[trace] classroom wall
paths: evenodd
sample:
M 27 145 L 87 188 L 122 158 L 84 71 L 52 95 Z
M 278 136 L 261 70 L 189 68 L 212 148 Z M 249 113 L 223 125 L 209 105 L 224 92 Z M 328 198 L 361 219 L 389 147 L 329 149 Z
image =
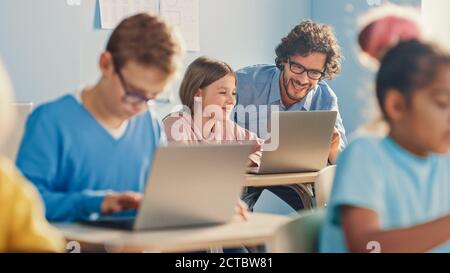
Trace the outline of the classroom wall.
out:
M 0 53 L 11 76 L 15 88 L 17 100 L 40 103 L 77 89 L 82 85 L 95 83 L 99 76 L 97 65 L 98 56 L 104 48 L 111 31 L 100 29 L 98 0 L 81 0 L 81 5 L 69 6 L 66 0 L 3 0 L 0 4 Z M 283 0 L 283 4 L 278 0 L 200 0 L 200 52 L 188 53 L 185 60 L 185 66 L 198 56 L 207 55 L 222 59 L 230 63 L 235 68 L 257 63 L 272 63 L 274 58 L 274 49 L 280 39 L 284 35 L 298 22 L 302 19 L 310 17 L 311 9 L 310 0 Z M 176 90 L 178 86 L 177 81 L 168 91 L 173 99 L 177 99 Z

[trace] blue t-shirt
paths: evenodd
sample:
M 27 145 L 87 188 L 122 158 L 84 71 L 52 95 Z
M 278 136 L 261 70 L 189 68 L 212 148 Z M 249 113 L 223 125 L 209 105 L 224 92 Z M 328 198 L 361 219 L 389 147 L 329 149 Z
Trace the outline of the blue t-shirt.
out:
M 339 157 L 332 191 L 327 211 L 326 219 L 321 231 L 320 244 L 320 252 L 348 252 L 346 241 L 340 221 L 340 207 L 345 205 L 369 209 L 378 213 L 382 229 L 399 229 L 424 223 L 446 215 L 450 213 L 450 154 L 444 155 L 431 155 L 426 158 L 417 157 L 404 149 L 389 137 L 379 138 L 367 137 L 358 139 L 351 143 Z M 450 242 L 432 250 L 438 252 L 450 252 Z
M 236 73 L 238 78 L 237 93 L 237 106 L 249 107 L 256 106 L 257 114 L 252 118 L 251 116 L 245 120 L 241 120 L 233 113 L 233 118 L 240 126 L 252 131 L 262 138 L 266 138 L 267 124 L 272 106 L 274 106 L 276 111 L 313 111 L 320 110 L 337 111 L 338 115 L 336 120 L 335 127 L 339 131 L 341 139 L 341 151 L 347 143 L 344 126 L 339 112 L 338 101 L 337 97 L 329 85 L 324 81 L 320 81 L 314 89 L 309 92 L 307 96 L 289 107 L 284 106 L 281 99 L 280 88 L 279 84 L 281 72 L 275 65 L 256 65 L 239 69 Z M 253 128 L 251 124 L 257 124 L 257 128 Z M 262 106 L 267 106 L 267 111 Z
M 45 205 L 47 218 L 51 221 L 72 221 L 86 219 L 100 212 L 101 204 L 106 193 L 113 191 L 121 192 L 126 191 L 143 192 L 155 150 L 160 138 L 160 128 L 158 122 L 154 120 L 148 111 L 129 120 L 126 130 L 120 139 L 116 139 L 104 128 L 96 120 L 73 96 L 67 95 L 53 102 L 47 103 L 37 108 L 28 119 L 17 159 L 17 166 L 30 181 L 34 183 L 42 195 Z

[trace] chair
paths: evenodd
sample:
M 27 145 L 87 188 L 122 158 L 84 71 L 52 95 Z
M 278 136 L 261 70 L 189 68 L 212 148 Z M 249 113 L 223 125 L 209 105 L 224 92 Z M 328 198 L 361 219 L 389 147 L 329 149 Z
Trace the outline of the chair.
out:
M 300 214 L 300 215 L 288 223 L 282 226 L 277 230 L 269 248 L 270 248 L 272 252 L 280 253 L 314 253 L 318 251 L 318 241 L 320 228 L 325 216 L 325 209 L 314 209 Z
M 14 107 L 16 112 L 16 119 L 10 135 L 2 147 L 0 147 L 0 154 L 5 156 L 12 161 L 15 162 L 19 147 L 24 131 L 26 121 L 33 108 L 33 103 L 14 103 Z
M 320 171 L 319 172 L 315 180 L 314 185 L 316 200 L 317 209 L 318 208 L 324 208 L 328 205 L 327 204 L 331 191 L 334 177 L 336 166 L 334 165 L 326 167 Z

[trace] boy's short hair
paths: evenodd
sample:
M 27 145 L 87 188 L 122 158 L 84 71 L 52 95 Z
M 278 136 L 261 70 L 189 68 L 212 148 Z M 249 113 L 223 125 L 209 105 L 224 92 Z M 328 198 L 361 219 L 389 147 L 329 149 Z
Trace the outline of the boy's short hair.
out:
M 113 56 L 114 64 L 116 69 L 120 69 L 129 61 L 134 61 L 141 65 L 155 67 L 170 77 L 177 72 L 180 66 L 184 48 L 180 35 L 177 29 L 165 22 L 162 18 L 145 13 L 141 13 L 125 19 L 119 24 L 113 32 L 108 42 L 106 50 Z

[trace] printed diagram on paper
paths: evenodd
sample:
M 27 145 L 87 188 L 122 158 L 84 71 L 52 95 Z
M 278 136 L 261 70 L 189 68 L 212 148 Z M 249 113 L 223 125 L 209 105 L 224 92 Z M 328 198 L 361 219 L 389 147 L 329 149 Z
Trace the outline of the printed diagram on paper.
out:
M 199 40 L 199 0 L 160 0 L 160 15 L 165 18 L 180 29 L 180 31 L 184 38 L 186 44 L 187 50 L 192 51 L 200 51 Z

